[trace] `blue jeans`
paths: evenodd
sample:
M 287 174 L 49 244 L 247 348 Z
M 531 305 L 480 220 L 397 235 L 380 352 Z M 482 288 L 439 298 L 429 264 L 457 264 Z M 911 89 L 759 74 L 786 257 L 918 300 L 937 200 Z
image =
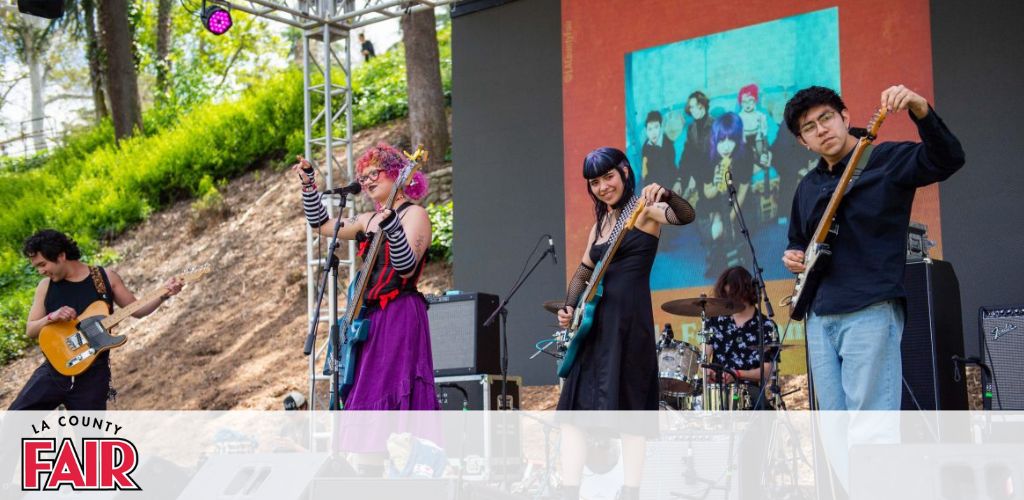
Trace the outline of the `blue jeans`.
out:
M 873 304 L 855 312 L 820 316 L 811 312 L 806 323 L 808 346 L 814 391 L 820 410 L 900 410 L 902 394 L 902 368 L 900 348 L 905 316 L 902 304 L 896 300 L 888 300 Z

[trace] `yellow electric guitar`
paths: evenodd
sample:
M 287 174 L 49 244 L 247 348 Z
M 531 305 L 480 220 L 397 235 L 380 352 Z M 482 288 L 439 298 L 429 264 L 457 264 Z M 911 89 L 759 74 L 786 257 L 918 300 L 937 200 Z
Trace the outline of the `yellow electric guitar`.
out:
M 121 346 L 128 340 L 126 336 L 110 334 L 110 330 L 143 306 L 167 293 L 166 288 L 160 287 L 112 314 L 108 314 L 108 304 L 102 300 L 94 301 L 74 320 L 63 322 L 55 322 L 42 327 L 39 336 L 39 345 L 50 364 L 60 373 L 66 376 L 75 376 L 85 372 L 102 352 Z M 184 283 L 194 282 L 211 271 L 208 264 L 177 276 Z

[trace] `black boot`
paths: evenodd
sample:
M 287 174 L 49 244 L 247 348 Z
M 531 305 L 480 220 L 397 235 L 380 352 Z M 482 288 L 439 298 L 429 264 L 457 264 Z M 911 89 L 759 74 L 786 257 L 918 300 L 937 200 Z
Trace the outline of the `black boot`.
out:
M 619 491 L 617 496 L 617 500 L 639 500 L 639 487 L 623 486 Z
M 578 485 L 573 486 L 565 485 L 560 486 L 560 498 L 563 500 L 579 500 L 579 496 L 580 488 Z

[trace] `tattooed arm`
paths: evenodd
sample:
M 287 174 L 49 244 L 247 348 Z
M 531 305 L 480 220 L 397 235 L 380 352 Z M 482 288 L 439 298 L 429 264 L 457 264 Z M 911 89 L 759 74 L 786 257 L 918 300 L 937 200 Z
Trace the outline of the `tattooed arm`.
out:
M 422 258 L 428 249 L 431 241 L 431 226 L 426 210 L 420 206 L 412 205 L 402 213 L 401 217 L 394 217 L 387 214 L 381 222 L 381 227 L 387 235 L 392 257 L 393 264 L 402 277 L 409 277 L 414 273 L 416 265 Z

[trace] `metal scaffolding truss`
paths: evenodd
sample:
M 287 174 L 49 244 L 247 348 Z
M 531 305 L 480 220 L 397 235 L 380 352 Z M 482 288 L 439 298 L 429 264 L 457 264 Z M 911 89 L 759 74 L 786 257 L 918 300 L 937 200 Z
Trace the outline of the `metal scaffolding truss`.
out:
M 421 10 L 431 9 L 451 3 L 456 0 L 290 0 L 282 1 L 260 0 L 208 0 L 208 3 L 251 14 L 297 28 L 302 32 L 302 64 L 304 87 L 304 152 L 307 159 L 324 158 L 324 163 L 318 166 L 319 173 L 325 178 L 327 187 L 336 186 L 337 174 L 344 172 L 343 179 L 353 179 L 352 121 L 351 34 L 352 30 Z M 326 399 L 317 397 L 318 386 L 329 387 L 329 376 L 323 375 L 331 317 L 336 317 L 337 298 L 332 288 L 326 299 L 327 313 L 315 318 L 318 277 L 327 264 L 326 251 L 329 238 L 314 233 L 307 225 L 306 238 L 307 314 L 309 326 L 319 320 L 318 341 L 309 357 L 309 410 L 326 409 Z M 347 265 L 349 277 L 355 274 L 355 243 L 350 241 L 339 249 L 340 269 Z M 351 208 L 344 214 L 339 212 L 339 198 L 325 195 L 325 203 L 332 217 L 351 215 Z

